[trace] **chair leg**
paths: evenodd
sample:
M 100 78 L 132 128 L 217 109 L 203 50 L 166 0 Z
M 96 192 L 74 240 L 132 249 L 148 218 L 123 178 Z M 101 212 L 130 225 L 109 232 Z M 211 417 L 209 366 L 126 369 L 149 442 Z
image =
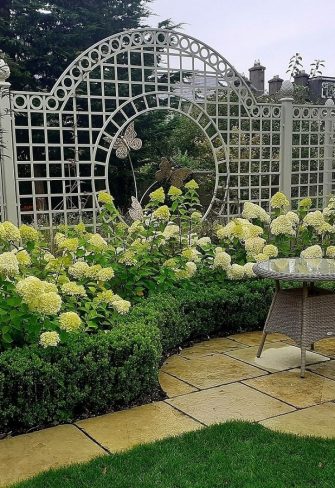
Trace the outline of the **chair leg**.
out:
M 264 345 L 266 338 L 268 333 L 263 331 L 262 339 L 261 340 L 257 353 L 257 357 L 258 359 L 261 355 Z
M 306 358 L 306 348 L 307 347 L 303 346 L 301 348 L 301 378 L 304 378 L 305 376 Z
M 301 378 L 305 377 L 306 355 L 306 300 L 308 296 L 308 285 L 305 281 L 303 284 L 302 299 L 302 307 L 301 330 L 301 341 L 300 345 L 301 349 Z
M 277 296 L 280 291 L 280 284 L 278 280 L 275 281 L 276 288 L 272 301 L 267 317 L 264 327 L 263 332 L 262 338 L 258 349 L 256 357 L 259 358 L 261 355 L 264 345 L 268 332 L 266 332 L 267 326 L 272 313 L 273 308 L 276 301 Z

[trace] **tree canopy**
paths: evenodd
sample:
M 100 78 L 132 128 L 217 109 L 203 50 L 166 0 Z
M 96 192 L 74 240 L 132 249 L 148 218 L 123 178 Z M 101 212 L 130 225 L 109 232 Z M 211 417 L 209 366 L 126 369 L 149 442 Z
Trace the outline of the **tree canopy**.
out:
M 106 37 L 126 29 L 140 28 L 150 13 L 148 6 L 151 0 L 20 0 L 2 0 L 0 7 L 0 47 L 7 57 L 11 70 L 11 82 L 14 89 L 37 90 L 49 90 L 68 65 L 83 51 L 93 44 Z

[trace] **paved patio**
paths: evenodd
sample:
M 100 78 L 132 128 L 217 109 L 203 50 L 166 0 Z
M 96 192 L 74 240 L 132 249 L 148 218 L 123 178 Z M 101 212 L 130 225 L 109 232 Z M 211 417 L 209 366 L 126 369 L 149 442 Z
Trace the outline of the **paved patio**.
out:
M 262 357 L 258 360 L 255 356 L 260 337 L 259 331 L 206 341 L 184 350 L 180 354 L 170 357 L 163 366 L 160 373 L 160 381 L 169 398 L 163 401 L 77 422 L 72 425 L 63 425 L 0 441 L 0 487 L 5 486 L 48 469 L 90 460 L 96 456 L 120 451 L 141 443 L 145 443 L 190 431 L 215 423 L 235 419 L 254 421 L 272 429 L 304 435 L 311 435 L 335 438 L 335 339 L 322 340 L 316 346 L 315 351 L 307 354 L 307 372 L 304 380 L 299 376 L 300 352 L 286 337 L 279 334 L 269 335 Z

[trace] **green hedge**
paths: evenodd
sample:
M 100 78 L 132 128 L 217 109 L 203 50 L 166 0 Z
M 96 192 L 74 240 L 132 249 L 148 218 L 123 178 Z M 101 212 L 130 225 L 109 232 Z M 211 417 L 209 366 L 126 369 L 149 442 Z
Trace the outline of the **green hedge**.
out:
M 164 352 L 171 350 L 188 340 L 210 335 L 227 334 L 239 331 L 254 330 L 262 328 L 273 294 L 273 283 L 267 280 L 257 281 L 253 280 L 248 282 L 225 282 L 221 284 L 201 282 L 191 289 L 177 289 L 173 292 L 168 294 L 157 294 L 133 308 L 129 315 L 119 317 L 118 323 L 123 324 L 135 321 L 142 321 L 148 325 L 158 326 L 160 330 L 162 346 Z
M 152 396 L 157 390 L 157 370 L 162 353 L 158 328 L 147 327 L 142 323 L 134 323 L 129 327 L 122 325 L 105 334 L 101 333 L 93 336 L 84 335 L 78 340 L 57 348 L 44 350 L 36 347 L 9 350 L 0 355 L 0 432 L 22 430 L 51 423 L 68 421 L 83 415 L 94 414 L 112 409 L 117 409 Z
M 71 342 L 55 348 L 43 349 L 37 346 L 13 349 L 0 354 L 0 433 L 11 431 L 17 432 L 48 424 L 70 421 L 81 416 L 96 414 L 157 398 L 160 391 L 158 380 L 158 369 L 163 354 L 189 340 L 207 335 L 224 335 L 235 331 L 261 328 L 263 324 L 273 291 L 271 283 L 264 281 L 219 284 L 203 281 L 187 289 L 177 289 L 168 294 L 157 294 L 135 306 L 128 315 L 119 317 L 114 329 L 106 333 L 76 336 Z

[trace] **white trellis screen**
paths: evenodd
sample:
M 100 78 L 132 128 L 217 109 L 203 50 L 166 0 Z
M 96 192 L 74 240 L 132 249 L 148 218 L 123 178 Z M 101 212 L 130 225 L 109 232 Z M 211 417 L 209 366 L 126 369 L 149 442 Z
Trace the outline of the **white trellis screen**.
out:
M 291 195 L 294 201 L 304 196 L 313 196 L 317 207 L 334 188 L 334 108 L 331 101 L 324 106 L 307 105 L 297 106 L 293 104 L 291 86 L 284 83 L 281 102 L 277 104 L 257 103 L 245 81 L 229 62 L 208 46 L 198 40 L 180 33 L 158 29 L 144 29 L 120 33 L 103 40 L 87 50 L 72 63 L 56 83 L 50 93 L 8 91 L 10 84 L 0 80 L 1 167 L 0 209 L 2 219 L 7 218 L 19 222 L 32 222 L 50 229 L 59 222 L 90 221 L 95 228 L 98 208 L 96 193 L 108 188 L 108 166 L 114 157 L 113 146 L 120 133 L 138 116 L 152 110 L 172 110 L 190 117 L 203 132 L 212 149 L 215 180 L 212 199 L 206 211 L 222 217 L 239 214 L 243 201 L 250 200 L 268 206 L 271 195 L 280 189 Z

